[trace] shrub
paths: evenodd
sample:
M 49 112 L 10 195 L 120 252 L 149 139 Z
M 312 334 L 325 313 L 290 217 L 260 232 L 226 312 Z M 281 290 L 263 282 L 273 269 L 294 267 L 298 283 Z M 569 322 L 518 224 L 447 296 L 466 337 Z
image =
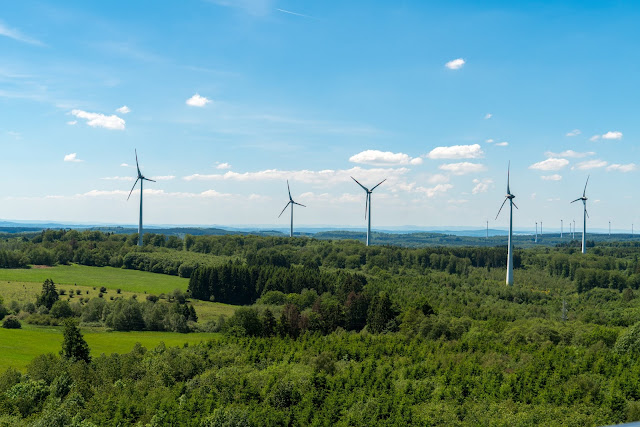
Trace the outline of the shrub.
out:
M 68 301 L 58 300 L 53 305 L 50 311 L 50 315 L 58 319 L 71 317 L 73 316 L 73 312 Z
M 6 329 L 19 329 L 21 328 L 21 324 L 17 317 L 13 315 L 10 315 L 5 318 L 2 324 L 2 327 Z

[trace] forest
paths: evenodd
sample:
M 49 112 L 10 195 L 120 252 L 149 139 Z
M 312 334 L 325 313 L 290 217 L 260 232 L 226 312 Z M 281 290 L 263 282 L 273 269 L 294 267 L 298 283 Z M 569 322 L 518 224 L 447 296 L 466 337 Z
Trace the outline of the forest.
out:
M 205 426 L 314 425 L 600 425 L 640 420 L 640 267 L 637 241 L 594 241 L 584 256 L 571 240 L 553 246 L 515 247 L 515 286 L 505 286 L 506 244 L 493 246 L 366 247 L 358 241 L 240 235 L 207 236 L 146 234 L 142 248 L 135 245 L 138 236 L 87 231 L 48 230 L 32 235 L 3 235 L 0 244 L 1 268 L 28 268 L 35 265 L 78 264 L 140 270 L 190 278 L 187 291 L 161 295 L 150 288 L 144 298 L 82 299 L 67 306 L 55 299 L 61 288 L 45 282 L 37 299 L 23 305 L 4 299 L 0 304 L 1 320 L 56 319 L 58 324 L 79 326 L 72 336 L 76 344 L 56 354 L 44 354 L 34 358 L 24 371 L 10 369 L 0 374 L 0 425 L 182 425 Z M 98 322 L 116 330 L 142 330 L 209 331 L 211 339 L 183 347 L 134 348 L 127 354 L 74 354 L 69 348 L 82 348 L 82 330 Z M 191 302 L 201 300 L 237 305 L 234 315 L 200 323 Z

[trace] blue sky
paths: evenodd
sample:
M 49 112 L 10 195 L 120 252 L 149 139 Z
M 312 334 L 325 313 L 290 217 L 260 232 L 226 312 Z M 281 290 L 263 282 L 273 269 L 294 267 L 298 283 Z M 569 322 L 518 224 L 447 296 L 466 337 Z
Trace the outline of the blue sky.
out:
M 0 13 L 0 148 L 1 218 L 135 224 L 137 217 L 137 200 L 125 201 L 135 175 L 134 147 L 138 150 L 143 173 L 158 180 L 145 186 L 145 223 L 150 224 L 287 224 L 288 218 L 276 218 L 287 201 L 286 179 L 290 180 L 293 198 L 309 207 L 296 210 L 297 225 L 364 225 L 364 192 L 349 178 L 350 174 L 367 186 L 389 178 L 373 195 L 373 225 L 378 226 L 439 226 L 452 225 L 506 227 L 508 216 L 493 220 L 505 194 L 507 162 L 512 161 L 512 190 L 516 195 L 515 228 L 533 227 L 536 221 L 544 221 L 546 229 L 558 228 L 560 219 L 581 221 L 581 207 L 568 202 L 580 196 L 587 176 L 592 175 L 587 193 L 592 227 L 628 229 L 637 218 L 638 92 L 639 7 L 632 2 L 488 2 L 219 0 L 172 2 L 53 2 L 28 0 L 5 5 Z

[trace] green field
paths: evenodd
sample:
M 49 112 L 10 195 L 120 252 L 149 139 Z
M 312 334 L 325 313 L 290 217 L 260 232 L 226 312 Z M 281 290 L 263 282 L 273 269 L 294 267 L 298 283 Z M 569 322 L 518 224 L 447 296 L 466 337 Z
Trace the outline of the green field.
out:
M 107 300 L 118 297 L 130 298 L 136 295 L 141 299 L 147 294 L 156 294 L 169 293 L 176 289 L 186 290 L 188 279 L 153 273 L 107 267 L 92 267 L 75 265 L 46 268 L 22 269 L 0 269 L 0 295 L 6 304 L 13 300 L 20 303 L 34 302 L 41 291 L 43 281 L 49 277 L 55 282 L 59 292 L 64 289 L 65 294 L 59 297 L 73 302 L 83 298 L 97 298 L 103 285 L 108 291 L 102 296 Z M 23 330 L 11 330 L 0 328 L 0 373 L 10 366 L 22 370 L 34 357 L 41 354 L 51 352 L 56 354 L 60 351 L 62 339 L 62 327 L 44 327 L 32 325 L 22 322 Z M 101 328 L 82 329 L 93 355 L 129 352 L 137 342 L 148 348 L 152 348 L 163 342 L 168 346 L 180 346 L 187 342 L 191 344 L 209 339 L 217 334 L 194 333 L 184 334 L 165 332 L 107 332 Z M 230 305 L 204 301 L 192 300 L 191 304 L 195 307 L 199 323 L 217 319 L 221 315 L 232 316 L 236 308 Z M 121 294 L 116 293 L 116 289 L 121 289 Z
M 108 267 L 92 267 L 72 264 L 45 268 L 17 269 L 0 269 L 0 281 L 30 282 L 41 283 L 46 279 L 51 279 L 58 285 L 80 285 L 92 287 L 99 287 L 103 286 L 109 289 L 121 289 L 129 292 L 142 293 L 146 292 L 157 294 L 170 292 L 176 289 L 186 291 L 189 279 L 173 276 L 140 271 Z
M 23 329 L 14 330 L 0 328 L 0 373 L 11 367 L 23 370 L 34 357 L 41 354 L 52 353 L 58 354 L 61 348 L 62 338 L 62 327 L 43 327 L 23 324 Z M 84 329 L 83 334 L 91 350 L 91 355 L 95 357 L 101 354 L 124 353 L 131 351 L 135 344 L 139 343 L 148 349 L 156 347 L 160 342 L 164 342 L 166 346 L 182 346 L 186 343 L 193 344 L 209 340 L 218 335 L 213 333 L 196 333 L 184 334 L 169 332 L 106 332 L 101 329 Z

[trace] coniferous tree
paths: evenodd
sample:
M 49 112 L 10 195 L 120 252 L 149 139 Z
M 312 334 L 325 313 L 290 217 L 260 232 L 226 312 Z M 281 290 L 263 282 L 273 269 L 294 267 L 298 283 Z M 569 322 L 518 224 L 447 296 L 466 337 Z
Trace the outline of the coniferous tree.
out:
M 88 363 L 91 361 L 90 352 L 89 348 L 80 331 L 75 320 L 69 319 L 64 322 L 64 329 L 61 355 L 66 358 L 77 361 L 82 360 Z
M 50 279 L 46 279 L 42 286 L 42 293 L 38 296 L 36 304 L 38 306 L 44 306 L 48 309 L 51 309 L 54 303 L 59 299 L 59 295 L 56 289 L 54 282 Z

